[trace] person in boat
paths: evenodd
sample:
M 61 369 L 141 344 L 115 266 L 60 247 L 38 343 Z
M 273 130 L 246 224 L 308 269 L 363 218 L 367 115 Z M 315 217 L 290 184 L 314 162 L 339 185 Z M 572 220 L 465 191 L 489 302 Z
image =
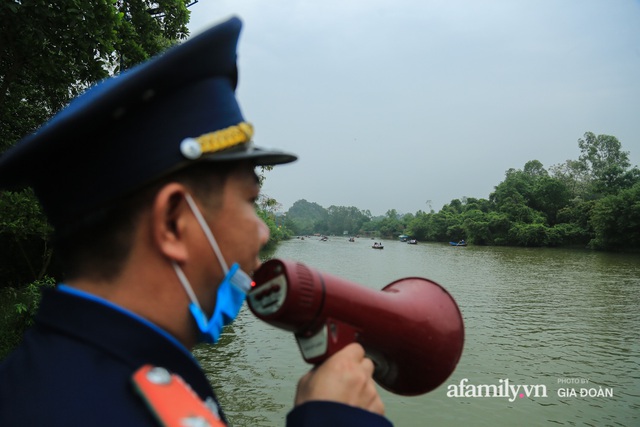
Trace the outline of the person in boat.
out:
M 242 22 L 234 17 L 130 71 L 88 90 L 34 134 L 26 137 L 0 158 L 0 189 L 32 186 L 55 230 L 56 253 L 65 268 L 64 282 L 44 294 L 33 328 L 26 333 L 23 343 L 0 364 L 0 426 L 90 426 L 226 425 L 226 418 L 208 379 L 190 350 L 198 343 L 217 343 L 223 328 L 237 316 L 251 282 L 249 274 L 259 267 L 258 251 L 268 241 L 269 229 L 254 211 L 260 188 L 254 167 L 287 163 L 297 159 L 294 154 L 260 148 L 252 143 L 253 128 L 244 120 L 235 96 L 237 80 L 236 47 Z M 295 405 L 287 416 L 287 426 L 391 426 L 384 415 L 384 406 L 372 378 L 374 367 L 359 344 L 351 344 L 302 377 L 293 391 Z

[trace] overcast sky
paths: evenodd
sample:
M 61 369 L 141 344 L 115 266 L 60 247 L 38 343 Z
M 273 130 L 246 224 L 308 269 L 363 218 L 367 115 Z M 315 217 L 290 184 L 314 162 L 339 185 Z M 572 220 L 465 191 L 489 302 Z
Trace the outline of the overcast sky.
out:
M 191 7 L 191 35 L 235 14 L 245 22 L 238 47 L 240 80 L 237 94 L 246 119 L 254 124 L 256 144 L 289 150 L 299 155 L 298 162 L 269 171 L 263 192 L 281 203 L 284 212 L 299 198 L 325 206 L 354 206 L 380 216 L 391 208 L 407 214 L 439 208 L 453 199 L 465 197 L 487 198 L 509 168 L 521 169 L 528 160 L 539 160 L 546 168 L 580 156 L 577 140 L 587 131 L 616 136 L 634 165 L 640 164 L 640 0 L 209 0 L 201 0 Z

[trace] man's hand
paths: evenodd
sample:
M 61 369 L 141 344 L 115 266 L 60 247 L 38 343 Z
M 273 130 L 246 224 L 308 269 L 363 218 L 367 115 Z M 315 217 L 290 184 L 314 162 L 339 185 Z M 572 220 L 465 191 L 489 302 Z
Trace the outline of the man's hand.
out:
M 370 411 L 384 416 L 384 406 L 372 377 L 374 370 L 374 365 L 372 361 L 365 357 L 364 349 L 360 344 L 352 343 L 333 355 L 320 365 L 314 368 L 299 380 L 295 402 L 296 406 L 309 401 L 318 400 L 338 402 Z

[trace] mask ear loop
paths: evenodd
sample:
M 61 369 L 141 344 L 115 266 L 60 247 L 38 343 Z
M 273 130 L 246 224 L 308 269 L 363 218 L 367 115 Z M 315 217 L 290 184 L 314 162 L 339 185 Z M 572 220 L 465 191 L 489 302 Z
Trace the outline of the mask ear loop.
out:
M 172 261 L 173 267 L 190 300 L 194 304 L 201 309 L 197 299 L 193 290 L 191 287 L 187 278 L 183 271 L 178 264 L 174 261 Z
M 222 255 L 218 245 L 210 229 L 200 211 L 195 202 L 189 193 L 185 193 L 185 198 L 189 206 L 200 225 L 209 241 L 210 244 L 220 264 L 224 274 L 227 275 L 229 271 L 229 269 Z
M 207 320 L 196 296 L 188 280 L 181 267 L 174 261 L 171 262 L 178 278 L 189 298 L 191 302 L 191 310 L 201 330 L 206 330 Z M 226 276 L 228 272 L 228 267 L 222 256 L 216 241 L 212 234 L 195 202 L 189 193 L 185 193 L 185 198 L 190 208 L 208 239 L 211 246 Z M 193 310 L 194 306 L 197 310 Z
M 183 271 L 178 264 L 174 261 L 172 261 L 172 265 L 177 275 L 179 280 L 187 294 L 189 298 L 191 303 L 189 307 L 192 314 L 200 330 L 202 331 L 206 330 L 207 325 L 208 321 L 199 303 L 187 278 Z

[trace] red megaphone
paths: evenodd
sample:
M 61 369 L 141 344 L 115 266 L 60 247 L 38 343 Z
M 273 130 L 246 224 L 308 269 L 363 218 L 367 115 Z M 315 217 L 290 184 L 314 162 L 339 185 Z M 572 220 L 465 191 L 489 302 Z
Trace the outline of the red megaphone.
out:
M 402 395 L 418 395 L 431 391 L 443 383 L 454 370 L 461 356 L 464 338 L 463 320 L 459 308 L 450 294 L 437 283 L 424 278 L 412 277 L 400 279 L 376 291 L 331 275 L 319 272 L 295 261 L 273 259 L 263 264 L 254 274 L 255 287 L 248 293 L 248 306 L 257 317 L 274 326 L 294 332 L 304 359 L 310 363 L 320 363 L 351 342 L 359 342 L 376 365 L 374 378 L 385 390 Z

